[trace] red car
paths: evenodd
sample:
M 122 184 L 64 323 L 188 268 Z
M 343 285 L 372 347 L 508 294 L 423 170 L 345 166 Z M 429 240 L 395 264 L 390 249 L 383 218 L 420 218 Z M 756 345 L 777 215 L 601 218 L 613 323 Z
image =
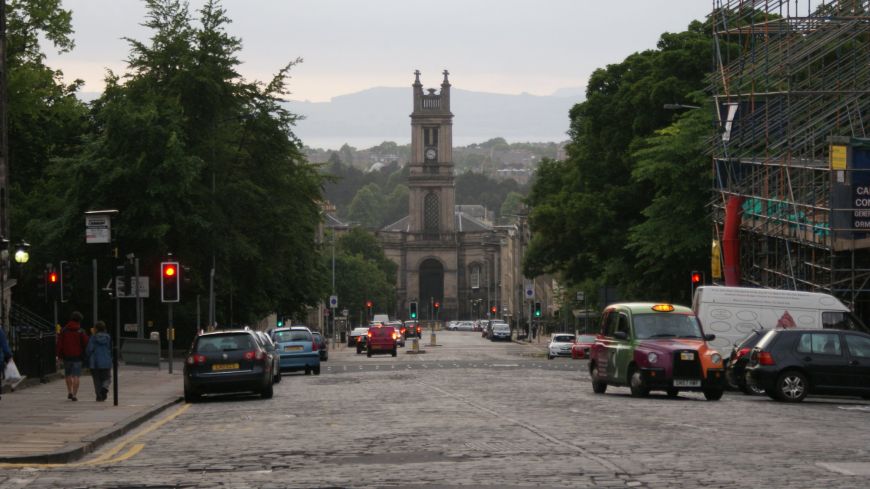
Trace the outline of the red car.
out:
M 367 356 L 371 357 L 373 353 L 390 353 L 393 357 L 397 356 L 397 342 L 399 333 L 394 327 L 378 325 L 370 327 L 367 336 Z
M 588 359 L 591 346 L 596 342 L 596 335 L 591 335 L 581 334 L 573 344 L 571 350 L 571 355 L 572 359 Z

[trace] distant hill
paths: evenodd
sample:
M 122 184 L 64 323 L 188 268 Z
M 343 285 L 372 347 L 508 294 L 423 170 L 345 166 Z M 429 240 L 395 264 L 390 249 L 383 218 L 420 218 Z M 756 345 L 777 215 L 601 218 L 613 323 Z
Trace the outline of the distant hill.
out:
M 370 148 L 384 141 L 406 144 L 410 142 L 410 114 L 412 110 L 412 93 L 410 87 L 378 87 L 332 98 L 329 102 L 288 101 L 287 106 L 292 112 L 305 116 L 293 130 L 305 145 L 313 148 L 336 149 L 345 143 L 360 149 Z M 569 117 L 568 113 L 572 106 L 583 99 L 583 88 L 563 88 L 548 97 L 527 94 L 511 95 L 469 91 L 451 88 L 451 110 L 455 116 L 453 132 L 454 146 L 464 146 L 500 137 L 510 142 L 559 142 L 568 140 Z M 89 102 L 99 97 L 100 93 L 84 92 L 79 94 L 80 99 Z
M 351 94 L 335 97 L 328 102 L 289 101 L 288 106 L 292 112 L 305 116 L 296 126 L 295 133 L 307 146 L 337 149 L 344 142 L 358 148 L 368 148 L 386 140 L 403 144 L 410 141 L 410 114 L 412 110 L 412 88 L 377 87 Z M 582 100 L 582 96 L 559 93 L 549 96 L 538 96 L 527 94 L 509 95 L 470 91 L 451 88 L 451 110 L 455 116 L 453 129 L 454 147 L 485 141 L 497 137 L 502 137 L 511 142 L 560 142 L 568 139 L 569 118 L 568 113 L 572 106 Z

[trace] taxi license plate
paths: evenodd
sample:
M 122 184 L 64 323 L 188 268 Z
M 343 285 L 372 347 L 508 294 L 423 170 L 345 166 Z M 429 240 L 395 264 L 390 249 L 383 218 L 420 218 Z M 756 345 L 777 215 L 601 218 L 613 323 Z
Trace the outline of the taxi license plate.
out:
M 673 387 L 700 387 L 701 383 L 701 380 L 685 379 L 673 379 Z
M 239 369 L 239 364 L 237 363 L 233 363 L 229 364 L 213 364 L 212 366 L 212 370 L 215 371 L 219 371 L 232 370 Z
M 298 346 L 285 346 L 284 351 L 299 351 L 304 349 L 302 348 L 304 347 L 296 345 Z
M 683 360 L 687 360 L 689 361 L 694 360 L 694 353 L 692 352 L 681 352 L 680 355 L 680 359 Z

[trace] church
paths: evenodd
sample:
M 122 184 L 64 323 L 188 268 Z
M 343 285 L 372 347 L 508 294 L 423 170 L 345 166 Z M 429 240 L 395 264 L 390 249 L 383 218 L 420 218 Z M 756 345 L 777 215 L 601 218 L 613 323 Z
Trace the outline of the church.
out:
M 521 274 L 522 249 L 528 238 L 524 224 L 495 225 L 489 211 L 478 205 L 456 205 L 452 138 L 453 134 L 449 74 L 445 69 L 440 89 L 424 89 L 417 70 L 412 86 L 413 108 L 411 115 L 411 154 L 409 162 L 409 215 L 379 231 L 378 236 L 387 257 L 398 265 L 397 282 L 397 318 L 407 319 L 410 302 L 417 302 L 419 319 L 458 319 L 501 318 L 515 323 L 523 317 L 524 295 L 528 287 Z

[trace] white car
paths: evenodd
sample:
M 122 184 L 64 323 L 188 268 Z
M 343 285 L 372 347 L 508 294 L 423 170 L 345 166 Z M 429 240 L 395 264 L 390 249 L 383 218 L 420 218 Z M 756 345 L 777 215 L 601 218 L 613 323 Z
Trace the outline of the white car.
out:
M 348 336 L 347 347 L 353 347 L 357 345 L 357 338 L 364 335 L 368 334 L 368 327 L 359 327 L 353 329 Z
M 571 348 L 575 341 L 575 335 L 570 333 L 556 333 L 552 335 L 551 341 L 548 346 L 548 359 L 552 359 L 558 356 L 571 356 Z

